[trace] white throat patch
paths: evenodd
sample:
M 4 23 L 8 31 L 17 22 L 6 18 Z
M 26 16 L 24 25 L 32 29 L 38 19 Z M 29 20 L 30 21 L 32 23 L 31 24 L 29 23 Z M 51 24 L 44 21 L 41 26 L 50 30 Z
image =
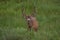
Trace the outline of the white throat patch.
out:
M 30 19 L 31 18 L 26 19 L 29 21 Z

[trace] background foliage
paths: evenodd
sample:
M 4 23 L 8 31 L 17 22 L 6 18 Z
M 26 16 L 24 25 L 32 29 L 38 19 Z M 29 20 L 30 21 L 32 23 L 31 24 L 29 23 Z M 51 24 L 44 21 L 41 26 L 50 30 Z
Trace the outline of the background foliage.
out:
M 60 0 L 0 0 L 0 40 L 60 40 Z M 33 30 L 31 32 L 27 30 L 27 25 L 25 20 L 22 16 L 22 11 L 21 13 L 22 4 L 26 9 L 26 14 L 30 14 L 32 11 L 34 4 L 34 2 L 37 9 L 37 15 L 36 13 L 37 16 L 36 17 L 39 23 L 39 27 L 38 32 L 35 33 Z

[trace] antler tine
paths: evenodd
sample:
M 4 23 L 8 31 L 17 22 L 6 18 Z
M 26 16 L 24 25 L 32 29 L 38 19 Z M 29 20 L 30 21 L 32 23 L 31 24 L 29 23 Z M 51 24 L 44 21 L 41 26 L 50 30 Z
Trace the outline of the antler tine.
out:
M 35 4 L 32 10 L 32 16 L 36 16 L 36 7 Z
M 24 18 L 26 17 L 25 10 L 24 6 L 22 6 L 22 14 Z

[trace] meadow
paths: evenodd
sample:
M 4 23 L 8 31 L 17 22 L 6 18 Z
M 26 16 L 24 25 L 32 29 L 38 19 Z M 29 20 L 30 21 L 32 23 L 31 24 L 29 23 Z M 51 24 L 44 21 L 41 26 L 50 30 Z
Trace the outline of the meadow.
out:
M 60 0 L 0 0 L 0 40 L 60 40 Z M 23 5 L 26 10 L 26 13 L 27 15 L 31 13 L 34 5 L 35 2 L 36 10 L 37 10 L 36 17 L 39 23 L 39 27 L 38 32 L 34 32 L 33 30 L 29 31 L 27 30 L 27 26 L 28 27 L 25 19 L 23 18 L 21 10 L 21 9 Z

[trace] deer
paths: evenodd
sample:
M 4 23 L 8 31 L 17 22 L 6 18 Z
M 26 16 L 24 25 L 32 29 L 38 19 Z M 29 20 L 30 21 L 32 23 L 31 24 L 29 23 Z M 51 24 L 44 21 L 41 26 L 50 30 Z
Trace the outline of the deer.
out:
M 22 9 L 22 14 L 23 16 L 26 20 L 28 27 L 29 30 L 33 29 L 35 31 L 39 30 L 38 29 L 38 22 L 36 18 L 36 14 L 35 16 L 36 12 L 35 6 L 32 11 L 34 11 L 30 14 L 32 15 L 26 15 L 24 6 Z

